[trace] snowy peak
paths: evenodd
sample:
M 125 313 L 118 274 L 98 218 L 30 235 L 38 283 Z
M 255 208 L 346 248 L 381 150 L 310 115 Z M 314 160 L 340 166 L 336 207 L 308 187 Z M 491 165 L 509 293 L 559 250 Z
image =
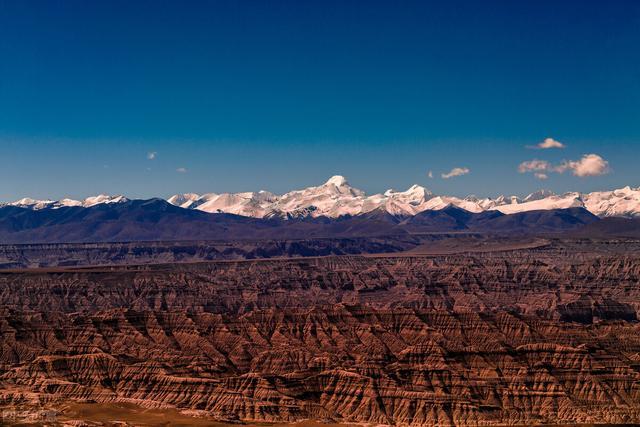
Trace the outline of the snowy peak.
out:
M 273 194 L 263 191 L 258 192 L 226 193 L 216 195 L 210 195 L 205 202 L 202 198 L 198 200 L 202 202 L 195 208 L 202 211 L 212 213 L 219 212 L 230 213 L 238 215 L 263 218 L 268 214 L 271 206 L 278 198 Z
M 96 196 L 86 198 L 82 203 L 82 207 L 89 207 L 101 204 L 123 203 L 130 200 L 121 195 L 112 196 L 110 195 L 101 194 Z
M 173 205 L 185 208 L 189 208 L 195 202 L 199 200 L 201 196 L 195 193 L 186 193 L 184 194 L 177 194 L 169 198 L 167 201 Z
M 307 216 L 317 217 L 321 216 L 336 217 L 347 215 L 359 215 L 381 209 L 394 216 L 410 216 L 428 210 L 440 210 L 451 206 L 475 213 L 494 210 L 507 214 L 535 210 L 562 209 L 576 207 L 584 207 L 598 216 L 640 216 L 640 189 L 629 187 L 606 192 L 597 192 L 584 194 L 575 192 L 558 195 L 548 190 L 539 190 L 523 198 L 515 196 L 500 196 L 494 199 L 469 196 L 464 198 L 442 195 L 435 195 L 425 187 L 415 184 L 404 191 L 388 190 L 382 194 L 375 194 L 368 196 L 362 191 L 349 185 L 348 181 L 344 176 L 334 175 L 321 185 L 292 191 L 279 196 L 266 192 L 217 195 L 209 195 L 207 202 L 203 202 L 204 196 L 189 194 L 172 196 L 168 202 L 179 206 L 211 212 L 224 212 L 259 217 L 295 218 Z
M 43 209 L 52 207 L 57 202 L 50 200 L 38 200 L 27 197 L 15 201 L 8 204 L 11 206 L 13 206 L 31 209 Z
M 396 216 L 414 215 L 423 210 L 428 200 L 432 199 L 433 195 L 428 189 L 419 185 L 415 184 L 408 189 L 400 192 L 392 189 L 387 190 L 383 195 L 374 195 L 378 200 L 377 206 L 384 206 L 387 212 Z M 377 204 L 372 201 L 371 205 Z
M 340 175 L 333 176 L 322 185 L 317 187 L 310 187 L 301 191 L 305 192 L 309 190 L 314 193 L 318 194 L 333 195 L 344 195 L 356 197 L 363 196 L 366 194 L 361 190 L 351 187 L 345 177 Z M 295 190 L 290 193 L 297 193 Z
M 83 206 L 83 202 L 81 201 L 76 200 L 67 198 L 66 198 L 59 200 L 57 203 L 61 206 L 72 207 L 77 206 Z
M 611 216 L 634 217 L 640 217 L 640 188 L 632 188 L 628 186 L 621 189 L 610 191 L 593 192 L 588 194 L 583 195 L 584 204 L 586 209 L 598 216 Z
M 505 214 L 510 214 L 528 211 L 537 210 L 564 209 L 584 206 L 580 193 L 574 193 L 567 193 L 563 195 L 553 195 L 541 198 L 534 198 L 526 200 L 521 203 L 515 203 L 500 205 L 490 208 L 490 210 L 498 210 Z
M 55 209 L 63 207 L 84 207 L 86 208 L 100 204 L 121 203 L 130 200 L 121 195 L 112 196 L 102 194 L 96 196 L 88 197 L 82 201 L 66 198 L 59 200 L 38 200 L 30 198 L 24 198 L 10 203 L 7 205 L 35 210 L 46 209 Z
M 387 197 L 404 200 L 408 202 L 417 202 L 421 203 L 429 199 L 433 196 L 433 193 L 424 187 L 414 184 L 408 189 L 402 192 L 397 192 L 392 189 L 387 190 L 384 194 Z
M 543 189 L 542 189 L 530 194 L 526 197 L 525 196 L 524 202 L 539 200 L 550 197 L 555 196 L 555 193 L 549 190 Z
M 444 209 L 451 206 L 471 212 L 498 211 L 508 214 L 537 210 L 563 209 L 581 207 L 600 217 L 614 216 L 629 217 L 640 217 L 640 188 L 627 186 L 619 189 L 586 193 L 571 192 L 559 195 L 547 190 L 539 190 L 521 199 L 516 196 L 499 196 L 494 199 L 471 196 L 463 198 L 434 194 L 425 187 L 415 184 L 402 192 L 390 189 L 383 193 L 367 195 L 362 190 L 352 187 L 344 176 L 335 175 L 322 184 L 288 192 L 282 195 L 277 195 L 267 191 L 228 193 L 208 193 L 204 194 L 188 193 L 173 195 L 166 200 L 173 205 L 212 213 L 227 213 L 258 218 L 277 218 L 326 217 L 335 218 L 348 215 L 353 216 L 378 211 L 398 217 L 412 216 L 424 211 Z M 121 203 L 130 200 L 123 196 L 99 194 L 80 201 L 66 198 L 59 200 L 40 200 L 25 198 L 12 202 L 7 205 L 31 209 L 57 209 L 63 207 L 90 207 L 102 204 Z
M 344 176 L 338 175 L 334 175 L 325 182 L 325 186 L 330 185 L 337 186 L 335 187 L 347 186 L 349 185 L 347 180 Z

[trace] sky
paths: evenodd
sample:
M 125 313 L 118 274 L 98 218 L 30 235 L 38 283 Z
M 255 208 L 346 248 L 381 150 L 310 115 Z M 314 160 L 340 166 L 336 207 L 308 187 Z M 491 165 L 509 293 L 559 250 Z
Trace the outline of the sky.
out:
M 28 196 L 36 198 L 84 197 L 100 193 L 166 197 L 174 193 L 267 190 L 277 193 L 322 183 L 335 174 L 345 175 L 352 185 L 371 193 L 421 184 L 440 194 L 490 196 L 528 193 L 543 187 L 555 191 L 590 191 L 640 185 L 640 1 L 578 1 L 277 1 L 29 1 L 0 0 L 0 202 Z

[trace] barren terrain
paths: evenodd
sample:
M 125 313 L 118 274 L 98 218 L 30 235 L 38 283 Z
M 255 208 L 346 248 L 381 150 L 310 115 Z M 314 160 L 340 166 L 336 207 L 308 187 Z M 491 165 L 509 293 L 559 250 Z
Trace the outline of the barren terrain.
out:
M 633 241 L 577 241 L 508 244 L 501 250 L 473 250 L 456 254 L 430 255 L 422 253 L 380 256 L 331 256 L 306 258 L 19 270 L 0 271 L 0 404 L 3 409 L 47 408 L 56 411 L 60 419 L 92 419 L 86 411 L 93 406 L 115 409 L 124 405 L 160 411 L 174 411 L 176 417 L 197 417 L 198 422 L 298 422 L 309 419 L 322 422 L 412 425 L 460 425 L 640 423 L 640 245 Z

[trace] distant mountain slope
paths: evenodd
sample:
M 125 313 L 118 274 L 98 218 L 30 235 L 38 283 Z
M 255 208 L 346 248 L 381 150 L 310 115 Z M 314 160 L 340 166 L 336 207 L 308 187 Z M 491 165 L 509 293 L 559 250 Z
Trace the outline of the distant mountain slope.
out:
M 535 233 L 556 232 L 563 230 L 567 230 L 576 229 L 591 223 L 598 222 L 599 218 L 583 208 L 577 206 L 577 208 L 542 210 L 524 212 L 508 215 L 503 215 L 484 221 L 477 223 L 471 228 L 484 231 L 489 230 L 495 232 L 527 232 L 534 231 Z
M 439 210 L 430 210 L 421 212 L 409 218 L 401 224 L 411 231 L 422 232 L 457 231 L 469 229 L 468 223 L 474 216 L 479 214 L 474 214 L 468 211 L 453 206 L 449 206 Z
M 554 233 L 562 231 L 575 229 L 599 220 L 600 219 L 583 208 L 558 209 L 523 212 L 507 215 L 497 211 L 488 211 L 477 213 L 469 212 L 454 206 L 450 206 L 441 210 L 422 212 L 405 220 L 401 224 L 406 231 L 418 232 L 469 231 L 491 233 Z
M 578 229 L 569 234 L 570 237 L 595 238 L 629 238 L 640 239 L 640 218 L 628 218 L 610 217 Z
M 0 208 L 0 240 L 4 242 L 68 242 L 117 241 L 198 239 L 200 235 L 207 238 L 222 237 L 234 238 L 243 236 L 237 234 L 243 232 L 246 236 L 259 234 L 260 230 L 269 226 L 267 221 L 227 214 L 211 215 L 203 212 L 176 207 L 160 199 L 126 201 L 116 204 L 101 204 L 89 208 L 67 207 L 56 209 L 32 210 L 14 207 Z
M 100 204 L 87 208 L 75 206 L 36 210 L 12 206 L 0 207 L 0 243 L 110 242 L 176 240 L 217 240 L 300 239 L 328 237 L 360 237 L 409 235 L 415 233 L 456 232 L 509 233 L 534 234 L 567 232 L 599 220 L 583 208 L 578 208 L 525 212 L 509 215 L 494 211 L 475 213 L 452 206 L 439 210 L 422 212 L 413 216 L 389 214 L 383 207 L 360 215 L 347 215 L 336 218 L 324 217 L 305 217 L 284 219 L 277 217 L 262 219 L 224 213 L 210 213 L 177 207 L 161 199 L 131 200 L 109 204 Z

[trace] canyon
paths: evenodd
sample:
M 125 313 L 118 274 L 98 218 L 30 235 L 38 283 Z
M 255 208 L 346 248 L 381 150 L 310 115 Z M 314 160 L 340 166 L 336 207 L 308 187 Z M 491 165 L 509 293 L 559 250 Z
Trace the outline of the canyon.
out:
M 422 246 L 398 253 L 245 260 L 207 260 L 196 262 L 0 269 L 0 406 L 4 409 L 46 408 L 66 418 L 68 404 L 133 405 L 151 410 L 177 411 L 194 419 L 231 423 L 284 423 L 311 420 L 330 423 L 362 423 L 400 425 L 640 424 L 640 241 L 628 239 L 555 239 L 539 245 L 507 245 L 481 251 L 482 242 L 456 253 L 421 253 Z

